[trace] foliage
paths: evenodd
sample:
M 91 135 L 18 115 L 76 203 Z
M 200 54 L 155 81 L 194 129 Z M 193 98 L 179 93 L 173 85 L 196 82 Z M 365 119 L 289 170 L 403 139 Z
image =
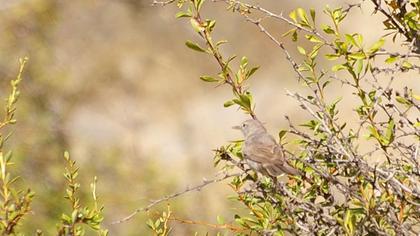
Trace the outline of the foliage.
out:
M 171 230 L 171 229 L 168 225 L 169 219 L 170 221 L 171 213 L 170 207 L 168 204 L 167 211 L 168 212 L 163 212 L 161 216 L 160 216 L 154 221 L 150 219 L 148 220 L 147 225 L 153 232 L 153 235 L 166 236 L 168 236 Z
M 65 198 L 71 203 L 72 210 L 71 214 L 63 214 L 61 218 L 61 224 L 58 231 L 58 235 L 63 236 L 67 235 L 71 235 L 80 236 L 85 234 L 85 230 L 83 227 L 83 225 L 89 226 L 93 230 L 98 232 L 98 235 L 104 236 L 108 234 L 107 230 L 101 229 L 100 225 L 103 220 L 102 212 L 104 207 L 99 207 L 97 201 L 96 188 L 96 184 L 97 180 L 95 176 L 94 181 L 91 185 L 92 192 L 92 196 L 94 201 L 93 207 L 81 207 L 80 199 L 77 195 L 78 190 L 80 185 L 76 180 L 78 173 L 78 169 L 75 165 L 75 161 L 71 160 L 68 152 L 65 152 L 64 156 L 67 163 L 66 171 L 65 171 L 64 175 L 67 181 L 68 185 Z
M 12 151 L 5 151 L 5 142 L 11 137 L 11 133 L 4 136 L 1 132 L 0 137 L 0 179 L 1 183 L 0 214 L 0 230 L 3 235 L 21 235 L 18 226 L 22 224 L 22 219 L 32 211 L 31 206 L 34 200 L 35 193 L 29 189 L 25 190 L 19 190 L 16 186 L 16 182 L 20 177 L 12 177 L 10 167 L 13 163 L 11 161 L 12 155 Z M 71 202 L 72 210 L 71 214 L 63 214 L 57 235 L 64 235 L 68 236 L 85 235 L 85 231 L 82 225 L 86 225 L 95 231 L 100 235 L 107 235 L 107 230 L 101 229 L 100 225 L 103 219 L 102 212 L 104 208 L 98 207 L 96 191 L 96 177 L 91 186 L 94 203 L 93 207 L 82 207 L 77 194 L 80 185 L 76 181 L 78 174 L 78 169 L 75 165 L 75 161 L 71 160 L 67 151 L 64 155 L 68 166 L 64 174 L 68 184 L 65 198 Z M 6 102 L 4 119 L 0 124 L 0 129 L 6 129 L 7 127 L 16 123 L 15 115 L 16 111 L 16 106 L 20 93 L 18 86 L 22 80 L 23 76 L 23 70 L 28 59 L 20 59 L 20 68 L 16 79 L 11 81 L 11 90 Z M 37 230 L 36 235 L 43 235 L 42 230 Z
M 19 176 L 13 177 L 10 171 L 10 166 L 14 164 L 11 162 L 12 152 L 5 150 L 5 142 L 9 139 L 11 134 L 4 135 L 0 132 L 0 167 L 1 171 L 0 176 L 1 183 L 0 218 L 0 230 L 3 235 L 13 235 L 17 232 L 17 228 L 23 219 L 23 217 L 29 213 L 31 209 L 31 205 L 34 194 L 30 189 L 24 190 L 20 190 L 14 185 L 19 178 Z M 18 86 L 22 80 L 22 76 L 23 70 L 27 61 L 27 57 L 23 59 L 20 59 L 20 68 L 16 79 L 11 81 L 11 92 L 6 100 L 5 113 L 3 120 L 0 124 L 0 129 L 6 129 L 7 127 L 16 123 L 15 114 L 16 110 L 16 106 L 20 93 Z
M 418 88 L 405 87 L 402 92 L 393 84 L 404 73 L 418 73 L 419 47 L 419 19 L 420 1 L 384 1 L 371 0 L 336 8 L 325 7 L 323 13 L 329 18 L 328 22 L 318 22 L 315 10 L 296 9 L 286 17 L 261 7 L 234 0 L 214 0 L 226 4 L 228 10 L 238 13 L 262 32 L 282 51 L 297 77 L 309 90 L 309 94 L 287 93 L 295 99 L 302 109 L 310 115 L 311 119 L 297 126 L 287 117 L 289 129 L 279 133 L 280 139 L 289 136 L 297 148 L 286 147 L 289 161 L 297 168 L 305 172 L 306 176 L 288 176 L 288 181 L 261 175 L 249 170 L 241 155 L 241 141 L 225 145 L 216 150 L 215 165 L 227 172 L 240 169 L 242 174 L 232 178 L 230 185 L 236 196 L 234 200 L 242 203 L 249 212 L 247 216 L 237 212 L 234 219 L 240 230 L 227 230 L 239 235 L 269 235 L 302 234 L 333 235 L 416 235 L 420 226 L 420 141 L 420 97 Z M 214 40 L 213 34 L 217 21 L 203 17 L 204 0 L 172 0 L 163 2 L 154 1 L 155 5 L 165 5 L 175 2 L 181 10 L 175 17 L 189 19 L 190 24 L 204 43 L 187 41 L 186 46 L 192 50 L 213 56 L 220 69 L 216 76 L 201 76 L 203 81 L 229 87 L 233 93 L 233 98 L 225 103 L 225 107 L 236 105 L 255 119 L 254 99 L 247 83 L 259 66 L 249 66 L 248 58 L 242 57 L 236 70 L 233 66 L 236 56 L 224 56 L 220 49 L 226 40 Z M 362 34 L 355 32 L 345 32 L 341 27 L 349 12 L 370 3 L 375 7 L 373 14 L 383 14 L 386 19 L 383 23 L 387 32 L 377 38 L 375 43 L 367 45 Z M 290 50 L 263 25 L 266 18 L 271 18 L 290 27 L 283 35 L 284 40 L 290 39 L 298 44 L 296 48 L 302 59 L 293 58 Z M 354 96 L 358 99 L 357 106 L 348 108 L 339 106 L 342 98 Z M 400 44 L 400 52 L 390 52 L 383 47 L 390 37 L 394 44 Z M 339 84 L 346 89 L 342 97 L 333 97 L 329 95 L 332 90 L 337 89 Z M 330 68 L 320 68 L 327 60 L 335 64 Z M 350 117 L 341 117 L 342 113 L 355 115 L 357 122 L 353 122 Z M 397 36 L 403 36 L 403 42 L 397 41 Z M 372 159 L 382 160 L 375 163 Z

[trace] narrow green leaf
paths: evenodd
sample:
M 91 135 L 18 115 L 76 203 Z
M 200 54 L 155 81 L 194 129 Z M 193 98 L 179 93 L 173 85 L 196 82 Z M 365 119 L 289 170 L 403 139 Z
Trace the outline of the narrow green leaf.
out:
M 281 37 L 284 37 L 289 35 L 294 32 L 296 32 L 296 30 L 298 29 L 295 28 L 291 29 L 281 35 Z
M 402 63 L 402 67 L 405 69 L 412 69 L 413 67 L 413 65 L 409 62 L 406 60 L 405 59 Z
M 190 21 L 192 26 L 195 31 L 199 33 L 199 32 L 203 32 L 205 29 L 195 18 L 191 18 Z
M 187 12 L 179 12 L 174 16 L 177 18 L 187 17 L 191 17 L 192 16 L 191 13 Z
M 384 44 L 385 43 L 385 39 L 383 38 L 382 38 L 375 43 L 373 45 L 369 50 L 370 53 L 374 53 L 378 51 Z
M 191 41 L 187 40 L 185 44 L 186 44 L 187 47 L 193 50 L 200 52 L 207 52 L 197 44 Z
M 393 142 L 394 138 L 394 131 L 395 125 L 394 120 L 391 119 L 388 124 L 388 126 L 385 134 L 385 138 L 387 142 L 387 145 L 391 144 Z
M 299 46 L 297 46 L 297 48 L 300 54 L 305 55 L 306 55 L 306 53 L 305 49 Z
M 228 43 L 228 41 L 226 40 L 221 40 L 217 42 L 216 45 L 217 46 L 219 46 L 223 44 Z
M 297 41 L 298 37 L 297 31 L 295 30 L 292 35 L 292 41 L 295 42 Z
M 384 63 L 391 64 L 395 62 L 395 61 L 399 59 L 399 56 L 392 56 L 392 55 L 384 61 L 386 62 Z
M 316 13 L 314 9 L 312 7 L 310 10 L 310 13 L 313 23 L 315 23 L 315 19 Z
M 356 63 L 355 67 L 356 71 L 355 71 L 358 76 L 361 72 L 363 68 L 363 61 L 365 60 L 360 59 L 356 61 Z
M 347 67 L 341 64 L 339 64 L 334 66 L 333 66 L 331 70 L 334 72 L 336 72 L 340 70 L 347 69 Z
M 326 54 L 324 55 L 326 59 L 331 60 L 336 60 L 341 56 L 337 54 Z
M 302 8 L 298 8 L 297 11 L 297 13 L 302 22 L 306 25 L 310 25 L 309 24 L 305 10 Z
M 354 37 L 359 48 L 362 48 L 363 44 L 363 36 L 360 34 L 355 35 Z
M 328 34 L 336 34 L 335 30 L 334 29 L 333 30 L 331 26 L 323 24 L 321 27 L 324 32 Z
M 248 78 L 254 74 L 259 68 L 259 66 L 255 67 L 254 67 L 250 69 L 247 73 L 247 78 Z
M 345 36 L 347 44 L 350 44 L 356 47 L 358 47 L 358 45 L 357 45 L 355 40 L 352 35 L 348 34 L 345 34 Z
M 218 80 L 210 76 L 200 76 L 200 79 L 206 82 L 217 82 Z
M 229 107 L 235 104 L 232 100 L 228 100 L 230 101 L 226 101 L 223 105 L 225 107 Z
M 324 42 L 317 37 L 313 35 L 305 35 L 305 39 L 306 38 L 310 41 L 316 43 L 322 43 Z
M 207 23 L 206 27 L 210 33 L 212 32 L 215 26 L 216 22 L 215 20 L 207 20 L 206 23 Z
M 410 101 L 405 98 L 400 96 L 396 96 L 396 101 L 401 104 L 408 105 L 412 105 Z
M 244 56 L 244 57 L 241 58 L 240 65 L 245 68 L 248 64 L 248 58 Z
M 357 53 L 353 53 L 349 55 L 349 58 L 356 59 L 356 60 L 361 59 L 365 59 L 366 57 L 365 53 L 363 52 L 355 52 Z
M 289 16 L 296 24 L 297 22 L 297 17 L 296 10 L 292 10 L 294 11 L 290 12 Z
M 218 215 L 217 218 L 217 223 L 220 224 L 224 224 L 225 222 L 223 217 Z
M 281 142 L 283 138 L 284 138 L 288 131 L 286 130 L 281 130 L 279 133 L 279 141 Z
M 368 128 L 370 132 L 370 137 L 374 137 L 375 139 L 380 140 L 381 138 L 381 137 L 377 129 L 372 126 L 369 126 Z

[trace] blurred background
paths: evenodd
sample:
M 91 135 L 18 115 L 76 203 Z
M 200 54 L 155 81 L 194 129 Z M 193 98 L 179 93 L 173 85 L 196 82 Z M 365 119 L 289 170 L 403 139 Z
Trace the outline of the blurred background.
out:
M 32 214 L 24 220 L 24 234 L 33 235 L 36 229 L 41 229 L 48 235 L 53 235 L 62 212 L 70 210 L 63 202 L 65 183 L 62 173 L 64 166 L 63 152 L 67 149 L 80 167 L 80 180 L 84 198 L 89 201 L 90 184 L 95 176 L 99 178 L 98 189 L 99 200 L 105 207 L 105 227 L 110 229 L 110 235 L 148 235 L 145 220 L 167 206 L 162 204 L 148 213 L 140 213 L 130 221 L 122 224 L 111 225 L 112 221 L 122 218 L 137 208 L 147 205 L 149 201 L 200 183 L 203 177 L 211 178 L 217 171 L 213 166 L 213 149 L 239 138 L 241 134 L 229 128 L 248 118 L 235 108 L 223 108 L 223 103 L 231 98 L 231 92 L 226 86 L 217 88 L 198 79 L 201 74 L 214 75 L 219 69 L 211 57 L 189 50 L 183 43 L 188 39 L 199 41 L 187 20 L 175 20 L 177 9 L 174 5 L 163 7 L 152 7 L 149 0 L 15 0 L 0 2 L 0 49 L 2 53 L 0 59 L 1 97 L 7 96 L 9 82 L 17 73 L 19 57 L 30 57 L 21 88 L 22 95 L 18 104 L 18 124 L 13 128 L 14 136 L 8 144 L 14 151 L 15 171 L 23 176 L 21 186 L 30 186 L 36 193 Z M 226 39 L 231 43 L 223 48 L 225 55 L 249 56 L 250 64 L 262 66 L 250 82 L 256 103 L 256 111 L 260 119 L 266 123 L 269 130 L 275 137 L 279 130 L 288 128 L 283 115 L 288 115 L 298 123 L 305 118 L 295 101 L 285 95 L 286 90 L 305 92 L 282 53 L 253 25 L 248 23 L 239 15 L 226 11 L 224 4 L 207 2 L 205 6 L 205 17 L 217 19 L 215 39 Z M 232 193 L 226 184 L 216 184 L 197 192 L 190 193 L 170 202 L 174 215 L 180 218 L 216 223 L 216 216 L 220 215 L 228 222 L 233 219 L 232 210 L 242 209 L 227 198 Z M 366 2 L 361 10 L 354 10 L 344 26 L 349 33 L 361 32 L 368 46 L 381 36 L 381 17 L 372 17 L 372 6 Z M 329 2 L 331 7 L 341 6 L 345 1 L 266 1 L 257 2 L 275 12 L 288 14 L 295 7 L 314 8 L 318 11 L 317 20 L 327 20 L 321 15 L 322 7 Z M 203 236 L 209 229 L 204 227 L 178 224 L 174 224 L 174 235 L 192 235 L 196 232 Z M 289 29 L 286 24 L 267 20 L 267 27 L 278 37 Z M 294 57 L 298 58 L 294 44 L 285 39 L 286 45 Z M 336 88 L 329 95 L 333 98 L 344 92 Z M 406 74 L 403 83 L 414 84 Z M 347 97 L 343 105 L 355 98 Z

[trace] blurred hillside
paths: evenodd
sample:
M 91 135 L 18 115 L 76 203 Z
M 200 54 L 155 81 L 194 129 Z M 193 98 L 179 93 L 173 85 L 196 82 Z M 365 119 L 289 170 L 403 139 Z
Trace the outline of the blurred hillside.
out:
M 148 214 L 142 214 L 127 223 L 116 225 L 109 224 L 146 204 L 151 200 L 195 184 L 217 172 L 212 167 L 213 149 L 231 140 L 237 139 L 241 136 L 230 127 L 247 118 L 235 109 L 225 109 L 222 104 L 230 98 L 230 91 L 213 88 L 197 79 L 200 75 L 215 73 L 217 68 L 210 58 L 193 52 L 184 46 L 184 40 L 197 38 L 187 22 L 173 18 L 177 10 L 175 6 L 153 7 L 146 0 L 75 0 L 71 1 L 47 0 L 17 0 L 0 4 L 1 32 L 0 47 L 3 55 L 0 60 L 1 87 L 5 88 L 17 69 L 17 57 L 26 56 L 30 58 L 22 88 L 22 95 L 18 108 L 18 121 L 10 147 L 14 150 L 18 170 L 23 172 L 23 185 L 31 185 L 36 193 L 33 214 L 25 220 L 25 233 L 30 236 L 38 227 L 48 235 L 52 235 L 63 208 L 60 203 L 64 197 L 63 152 L 68 150 L 81 168 L 82 188 L 87 196 L 93 176 L 98 176 L 98 194 L 105 207 L 105 224 L 110 230 L 110 235 L 147 235 L 145 220 Z M 285 125 L 283 116 L 287 114 L 297 121 L 304 118 L 297 111 L 295 102 L 284 95 L 286 90 L 302 90 L 285 58 L 255 26 L 247 23 L 239 16 L 226 11 L 223 4 L 208 3 L 208 15 L 217 19 L 216 35 L 231 42 L 224 50 L 228 54 L 247 55 L 251 64 L 262 65 L 252 84 L 258 110 L 273 135 Z M 216 214 L 232 219 L 225 211 L 234 207 L 227 197 L 230 191 L 227 186 L 217 185 L 181 198 L 171 203 L 173 211 L 182 218 L 214 222 Z M 355 11 L 357 22 L 347 22 L 347 31 L 363 33 L 368 44 L 378 39 L 381 28 L 372 29 L 372 25 L 379 25 L 380 19 L 370 19 L 371 9 L 365 8 L 361 11 Z M 320 12 L 326 1 L 266 1 L 257 2 L 275 11 L 287 13 L 296 6 L 313 7 Z M 192 235 L 194 231 L 205 232 L 205 228 L 177 225 L 174 235 Z M 272 30 L 279 36 L 287 30 L 287 25 L 271 23 Z M 402 78 L 402 85 L 415 83 L 408 78 Z M 342 1 L 329 1 L 332 7 Z M 294 45 L 288 42 L 287 47 L 294 49 Z M 6 89 L 2 89 L 0 95 L 4 97 Z M 333 96 L 341 93 L 338 88 Z

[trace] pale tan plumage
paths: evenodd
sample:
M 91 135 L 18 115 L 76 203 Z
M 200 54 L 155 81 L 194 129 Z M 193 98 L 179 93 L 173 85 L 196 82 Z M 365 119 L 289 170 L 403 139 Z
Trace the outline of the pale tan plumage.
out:
M 285 158 L 282 148 L 267 131 L 260 121 L 251 119 L 245 121 L 239 126 L 233 128 L 240 129 L 243 133 L 245 137 L 242 149 L 242 152 L 244 156 L 251 168 L 262 173 L 263 174 L 273 176 L 277 176 L 283 173 L 294 175 L 302 175 L 302 173 L 288 164 Z

